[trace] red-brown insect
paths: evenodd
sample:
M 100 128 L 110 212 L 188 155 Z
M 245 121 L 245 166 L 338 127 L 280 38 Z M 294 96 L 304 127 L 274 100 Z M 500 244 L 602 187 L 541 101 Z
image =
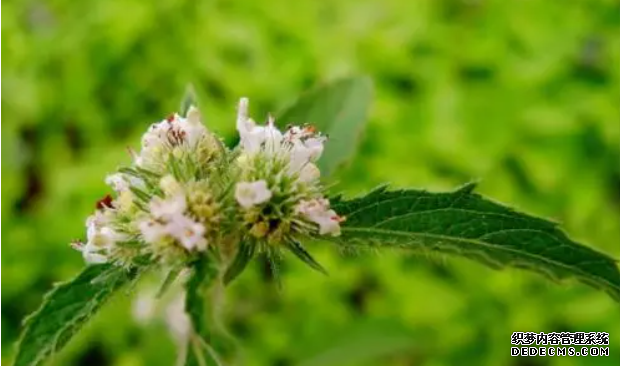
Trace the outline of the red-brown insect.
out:
M 316 127 L 313 125 L 307 124 L 309 125 L 304 125 L 304 130 L 303 128 L 304 133 L 305 133 L 309 134 L 314 135 L 317 131 Z
M 99 210 L 102 210 L 107 207 L 108 208 L 113 208 L 112 201 L 113 201 L 112 197 L 108 194 L 107 195 L 102 198 L 103 199 L 98 200 L 96 204 L 96 208 Z

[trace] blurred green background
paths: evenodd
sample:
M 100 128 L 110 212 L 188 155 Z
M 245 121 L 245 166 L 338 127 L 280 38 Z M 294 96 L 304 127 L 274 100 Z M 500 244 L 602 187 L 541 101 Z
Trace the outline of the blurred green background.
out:
M 138 146 L 139 136 L 149 124 L 176 110 L 186 83 L 194 82 L 209 127 L 227 137 L 234 136 L 235 103 L 240 96 L 250 96 L 255 119 L 278 110 L 311 85 L 346 75 L 368 74 L 377 87 L 368 126 L 356 158 L 337 174 L 337 190 L 357 194 L 387 180 L 399 186 L 451 189 L 473 179 L 481 179 L 480 192 L 521 209 L 561 221 L 574 238 L 620 258 L 620 2 L 616 0 L 566 1 L 432 0 L 260 1 L 120 1 L 16 0 L 2 3 L 2 310 L 2 365 L 10 363 L 22 319 L 36 308 L 53 282 L 69 279 L 84 265 L 79 254 L 68 247 L 69 240 L 84 237 L 84 220 L 92 210 L 94 201 L 108 191 L 103 176 L 130 160 L 125 147 Z M 494 271 L 470 261 L 438 256 L 430 258 L 387 252 L 343 258 L 334 247 L 315 245 L 311 249 L 331 273 L 322 277 L 294 259 L 287 262 L 280 292 L 268 279 L 260 262 L 242 275 L 228 290 L 227 323 L 242 343 L 247 365 L 564 365 L 620 365 L 620 310 L 605 294 L 575 283 L 559 284 L 519 270 Z M 131 314 L 134 297 L 124 294 L 116 297 L 54 361 L 56 365 L 171 365 L 175 359 L 175 345 L 161 320 L 142 325 Z M 513 331 L 607 331 L 612 344 L 610 357 L 510 358 L 510 336 Z

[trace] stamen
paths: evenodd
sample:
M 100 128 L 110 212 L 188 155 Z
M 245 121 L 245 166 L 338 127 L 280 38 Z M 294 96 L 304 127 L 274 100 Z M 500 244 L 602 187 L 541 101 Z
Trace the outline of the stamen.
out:
M 71 248 L 76 250 L 81 251 L 84 245 L 80 240 L 76 239 L 72 240 L 69 244 Z

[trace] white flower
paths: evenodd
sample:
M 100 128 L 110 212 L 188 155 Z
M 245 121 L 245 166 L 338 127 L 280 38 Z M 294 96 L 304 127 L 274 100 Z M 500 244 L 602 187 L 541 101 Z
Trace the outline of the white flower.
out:
M 235 197 L 237 201 L 242 207 L 247 208 L 266 202 L 272 197 L 272 192 L 268 189 L 266 180 L 258 180 L 260 181 L 248 182 L 240 182 L 236 184 Z
M 106 255 L 99 253 L 99 250 L 93 248 L 87 245 L 81 249 L 81 251 L 84 259 L 86 263 L 93 264 L 98 264 L 105 263 L 109 260 L 108 259 L 107 255 Z
M 165 199 L 158 197 L 152 199 L 149 205 L 151 214 L 156 218 L 163 219 L 170 219 L 176 216 L 183 214 L 187 207 L 185 196 L 182 192 L 178 193 Z
M 268 152 L 272 154 L 276 154 L 280 152 L 282 148 L 283 135 L 279 129 L 275 126 L 275 122 L 273 117 L 270 114 L 268 118 L 267 124 L 264 128 L 264 149 Z
M 250 118 L 248 116 L 248 108 L 249 102 L 247 98 L 241 98 L 238 107 L 238 112 L 236 126 L 240 136 L 240 142 L 243 148 L 246 152 L 251 154 L 259 151 L 261 146 L 265 139 L 265 127 L 259 126 Z
M 237 123 L 237 127 L 240 137 L 241 146 L 245 154 L 254 154 L 260 151 L 266 152 L 268 157 L 283 156 L 289 160 L 288 169 L 288 174 L 294 174 L 299 172 L 303 167 L 309 163 L 314 162 L 321 156 L 326 138 L 316 133 L 315 129 L 311 126 L 303 127 L 294 126 L 289 128 L 284 135 L 277 128 L 272 117 L 270 116 L 265 126 L 257 126 L 253 120 L 248 117 L 248 98 L 241 98 L 238 109 Z
M 186 216 L 181 215 L 173 218 L 170 221 L 166 226 L 167 232 L 173 237 L 178 240 L 182 246 L 189 250 L 206 250 L 207 242 L 204 237 L 205 231 L 205 227 L 200 223 L 194 221 Z
M 204 237 L 205 231 L 205 226 L 193 220 L 184 215 L 177 215 L 170 218 L 170 220 L 164 223 L 160 223 L 153 220 L 145 220 L 139 223 L 139 228 L 145 241 L 149 243 L 156 243 L 167 237 L 175 239 L 185 248 L 189 250 L 205 250 L 207 246 L 207 242 Z
M 134 187 L 142 189 L 146 188 L 145 182 L 141 179 L 137 177 L 131 176 L 121 173 L 117 173 L 106 176 L 105 183 L 111 187 L 114 191 L 120 194 L 129 190 L 130 187 Z
M 106 176 L 105 183 L 108 185 L 115 191 L 117 192 L 121 192 L 126 190 L 129 189 L 129 184 L 125 179 L 123 174 L 119 173 L 114 174 Z
M 95 214 L 90 216 L 86 221 L 87 233 L 87 241 L 85 244 L 79 243 L 74 244 L 74 248 L 82 252 L 84 258 L 87 263 L 102 263 L 107 262 L 109 252 L 117 242 L 127 240 L 127 235 L 120 233 L 109 226 L 108 217 L 99 210 Z
M 167 231 L 165 226 L 153 220 L 147 219 L 139 222 L 138 227 L 145 241 L 149 243 L 156 243 L 160 241 L 168 235 Z
M 329 234 L 336 236 L 340 235 L 340 223 L 343 219 L 333 210 L 329 209 L 329 201 L 326 199 L 315 199 L 311 200 L 301 200 L 294 210 L 299 214 L 306 219 L 319 225 L 319 235 Z
M 143 150 L 153 149 L 154 148 L 164 144 L 166 140 L 172 124 L 168 120 L 164 120 L 157 123 L 152 124 L 147 131 L 142 137 L 142 146 Z M 172 117 L 171 120 L 172 120 L 177 117 Z
M 316 165 L 312 163 L 307 163 L 301 170 L 299 173 L 299 180 L 306 183 L 310 183 L 320 178 L 320 171 Z
M 119 233 L 108 226 L 107 217 L 98 210 L 96 213 L 88 218 L 86 223 L 87 229 L 87 245 L 89 244 L 99 248 L 108 248 L 112 246 L 117 242 L 126 240 L 126 235 Z
M 321 136 L 320 137 L 298 138 L 292 139 L 291 143 L 292 145 L 290 155 L 289 172 L 293 173 L 298 171 L 303 168 L 307 164 L 316 161 L 321 156 L 323 149 L 323 144 L 326 138 Z
M 87 243 L 85 244 L 77 242 L 78 243 L 72 243 L 72 247 L 77 250 L 81 252 L 86 263 L 92 264 L 96 264 L 105 263 L 108 261 L 108 256 L 103 249 L 97 248 L 91 244 Z
M 279 129 L 274 125 L 274 120 L 270 115 L 266 126 L 258 126 L 252 119 L 248 117 L 248 105 L 249 103 L 247 98 L 241 98 L 239 104 L 238 109 L 237 122 L 236 126 L 240 136 L 241 145 L 246 153 L 251 154 L 257 153 L 263 146 L 268 152 L 277 153 L 280 149 L 283 136 Z
M 190 106 L 190 107 L 187 113 L 186 118 L 177 118 L 178 126 L 183 133 L 185 140 L 190 147 L 194 147 L 197 143 L 207 132 L 206 128 L 201 122 L 200 112 L 194 106 Z
M 195 147 L 198 143 L 206 134 L 207 130 L 200 120 L 200 115 L 198 110 L 192 106 L 188 111 L 186 118 L 180 116 L 175 114 L 162 121 L 153 124 L 146 133 L 142 136 L 142 149 L 139 155 L 136 156 L 135 161 L 138 166 L 148 166 L 161 160 L 168 147 L 183 146 L 190 148 Z

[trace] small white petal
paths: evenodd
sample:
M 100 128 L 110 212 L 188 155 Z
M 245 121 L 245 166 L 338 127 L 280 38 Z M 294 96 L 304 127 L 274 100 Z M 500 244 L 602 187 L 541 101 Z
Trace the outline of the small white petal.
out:
M 186 115 L 186 119 L 189 125 L 193 125 L 194 126 L 198 125 L 202 125 L 201 120 L 201 116 L 200 112 L 194 105 L 190 106 Z
M 173 237 L 179 241 L 182 246 L 189 250 L 202 250 L 206 249 L 207 243 L 205 237 L 204 239 L 205 227 L 200 223 L 198 223 L 187 217 L 181 215 L 173 218 L 170 221 L 166 226 L 168 233 Z
M 314 138 L 309 138 L 304 141 L 304 145 L 309 151 L 309 161 L 315 161 L 319 159 L 323 151 L 323 145 L 326 137 L 312 137 Z
M 252 154 L 258 152 L 265 141 L 266 132 L 265 127 L 261 126 L 256 126 L 254 122 L 250 118 L 246 123 L 246 128 L 239 131 L 240 135 L 240 139 L 241 145 L 246 153 Z
M 93 264 L 97 264 L 106 263 L 108 260 L 107 256 L 92 251 L 84 250 L 83 252 L 82 250 L 83 257 L 86 263 Z
M 248 182 L 241 182 L 237 183 L 235 193 L 235 197 L 240 205 L 245 208 L 249 208 L 255 205 L 258 205 L 268 201 L 272 196 L 272 192 L 268 189 L 266 180 L 258 180 L 260 181 Z
M 163 199 L 159 197 L 156 197 L 152 199 L 149 206 L 151 211 L 152 215 L 157 218 L 168 219 L 171 217 L 178 215 L 183 214 L 187 207 L 186 201 L 185 197 L 183 193 L 178 193 L 173 196 L 166 199 Z
M 187 143 L 187 146 L 194 147 L 200 139 L 202 139 L 207 132 L 205 126 L 201 124 L 199 120 L 196 122 L 194 119 L 197 117 L 192 116 L 193 120 L 182 118 L 177 122 L 177 126 L 174 127 L 183 132 L 183 141 Z
M 301 170 L 299 174 L 299 180 L 303 182 L 309 183 L 314 181 L 320 178 L 320 171 L 316 165 L 312 163 L 307 163 Z
M 127 235 L 120 233 L 109 226 L 108 217 L 99 211 L 89 217 L 86 222 L 87 230 L 87 240 L 86 244 L 77 248 L 82 251 L 87 262 L 99 262 L 103 260 L 101 256 L 105 257 L 105 254 L 118 242 L 127 240 Z
M 106 176 L 105 183 L 108 185 L 115 191 L 119 193 L 128 189 L 130 185 L 129 184 L 127 180 L 125 180 L 124 175 L 120 173 L 116 173 L 114 174 Z
M 251 154 L 257 153 L 263 145 L 270 152 L 277 152 L 280 146 L 284 135 L 275 127 L 273 119 L 270 117 L 266 126 L 258 126 L 248 115 L 248 98 L 241 98 L 239 103 L 236 127 L 240 136 L 240 142 L 243 149 L 246 153 Z
M 156 243 L 160 241 L 167 236 L 167 232 L 165 226 L 152 220 L 144 220 L 139 223 L 138 227 L 145 241 L 149 243 Z
M 265 147 L 268 152 L 273 153 L 277 153 L 280 148 L 281 148 L 281 144 L 283 139 L 283 135 L 279 129 L 275 126 L 275 122 L 271 114 L 268 119 L 267 125 L 264 129 L 264 133 Z
M 100 235 L 102 239 L 103 245 L 101 246 L 107 247 L 112 247 L 115 243 L 124 241 L 128 240 L 128 236 L 113 229 L 109 227 L 102 227 L 100 230 Z
M 321 235 L 330 234 L 337 237 L 341 233 L 340 228 L 340 220 L 338 216 L 335 211 L 331 210 L 327 210 L 324 214 L 317 218 L 317 224 L 319 224 L 319 234 Z
M 290 154 L 289 173 L 293 174 L 303 168 L 307 163 L 317 161 L 321 154 L 322 154 L 323 148 L 324 137 L 312 137 L 304 140 L 298 139 L 293 139 Z

